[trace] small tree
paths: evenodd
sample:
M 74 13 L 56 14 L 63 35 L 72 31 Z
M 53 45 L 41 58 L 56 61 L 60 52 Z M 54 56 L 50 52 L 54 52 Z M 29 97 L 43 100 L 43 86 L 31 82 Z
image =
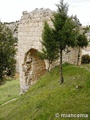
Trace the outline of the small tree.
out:
M 88 43 L 87 36 L 86 38 L 85 34 L 79 34 L 78 39 L 77 37 L 77 42 L 78 52 L 77 65 L 79 65 L 80 55 L 80 49 L 86 47 L 87 47 Z
M 43 46 L 42 51 L 43 52 L 39 52 L 39 56 L 43 59 L 44 59 L 48 60 L 49 64 L 48 71 L 50 70 L 50 63 L 51 65 L 53 61 L 57 58 L 58 58 L 58 50 L 56 46 L 56 43 L 53 36 L 53 32 L 51 28 L 49 26 L 47 22 L 45 20 L 44 27 L 42 35 L 42 41 L 41 42 Z
M 77 65 L 79 65 L 80 58 L 80 54 L 81 48 L 87 47 L 88 43 L 87 36 L 86 38 L 85 34 L 89 28 L 90 27 L 83 28 L 85 29 L 81 29 L 81 24 L 78 18 L 77 17 L 77 16 L 72 17 L 74 18 L 75 23 L 77 27 L 76 27 L 78 32 L 77 43 L 77 45 L 76 45 L 78 48 L 78 52 L 77 61 Z
M 69 46 L 74 47 L 77 41 L 77 35 L 76 24 L 74 20 L 73 21 L 73 17 L 69 17 L 67 14 L 68 10 L 68 5 L 66 4 L 64 4 L 63 0 L 61 0 L 59 5 L 58 3 L 57 6 L 58 10 L 55 14 L 54 12 L 54 18 L 52 20 L 54 27 L 53 32 L 54 38 L 59 50 L 60 56 L 60 83 L 62 84 L 64 81 L 62 67 L 62 56 L 63 50 L 65 50 L 67 46 L 69 47 L 71 47 Z
M 44 55 L 43 53 L 44 58 L 46 58 L 50 61 L 51 61 L 58 56 L 59 53 L 60 57 L 60 83 L 62 84 L 64 81 L 62 67 L 62 56 L 63 50 L 64 50 L 68 47 L 74 47 L 76 45 L 77 41 L 77 32 L 78 34 L 76 27 L 77 27 L 74 19 L 72 18 L 74 17 L 70 17 L 67 15 L 68 9 L 68 5 L 66 4 L 64 4 L 63 0 L 61 0 L 59 5 L 58 3 L 57 5 L 56 5 L 58 9 L 57 12 L 54 13 L 54 17 L 51 19 L 53 24 L 53 27 L 55 28 L 48 27 L 50 26 L 46 23 L 45 23 L 43 35 L 43 41 L 42 43 L 44 47 L 42 51 L 43 51 Z M 59 52 L 56 51 L 58 50 Z
M 13 75 L 15 71 L 15 67 L 16 63 L 15 56 L 16 51 L 15 47 L 15 43 L 17 42 L 16 38 L 14 38 L 12 33 L 10 29 L 6 27 L 5 26 L 4 24 L 0 23 L 0 81 L 4 79 L 3 78 L 5 74 L 8 75 Z

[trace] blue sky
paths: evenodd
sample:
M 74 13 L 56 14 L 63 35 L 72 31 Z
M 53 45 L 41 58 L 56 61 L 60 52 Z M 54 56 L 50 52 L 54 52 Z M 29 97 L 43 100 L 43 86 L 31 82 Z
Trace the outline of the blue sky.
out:
M 20 19 L 23 11 L 27 10 L 29 12 L 35 9 L 36 8 L 50 8 L 51 10 L 55 10 L 57 9 L 55 5 L 55 4 L 59 3 L 59 0 L 0 0 L 0 18 L 2 22 L 10 22 L 15 21 Z M 66 1 L 69 5 L 69 10 L 68 14 L 70 15 L 74 14 L 72 15 L 77 15 L 77 16 L 82 24 L 85 25 L 90 25 L 90 13 L 89 15 L 90 7 L 90 0 L 64 0 L 65 3 Z

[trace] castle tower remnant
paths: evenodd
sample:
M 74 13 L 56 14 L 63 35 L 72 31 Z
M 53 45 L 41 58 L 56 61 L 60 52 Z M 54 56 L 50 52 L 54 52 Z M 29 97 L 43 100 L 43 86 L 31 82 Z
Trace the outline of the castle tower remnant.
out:
M 40 41 L 42 40 L 42 32 L 44 24 L 45 19 L 51 26 L 52 24 L 51 19 L 50 19 L 53 13 L 50 9 L 42 9 L 44 8 L 38 9 L 36 8 L 35 10 L 29 13 L 26 11 L 22 12 L 23 16 L 22 16 L 18 26 L 18 43 L 19 47 L 18 45 L 19 51 L 19 69 L 20 79 L 21 91 L 23 92 L 27 90 L 30 85 L 27 84 L 31 84 L 32 84 L 34 80 L 38 79 L 38 78 L 40 75 L 41 71 L 43 71 L 45 68 L 45 64 L 43 62 L 42 63 L 37 56 L 35 58 L 35 51 L 40 51 L 42 47 L 42 45 Z M 29 79 L 30 75 L 29 76 L 25 74 L 28 74 L 30 73 L 25 73 L 25 68 L 27 72 L 28 70 L 25 59 L 26 55 L 31 54 L 31 56 L 29 55 L 31 57 L 32 55 L 32 62 L 31 62 L 29 61 L 28 63 L 29 65 L 31 64 L 32 68 L 31 67 L 32 71 L 30 74 L 31 74 L 32 72 L 34 79 Z M 36 65 L 37 70 L 40 70 L 40 72 L 36 73 L 35 72 L 35 68 L 34 66 L 33 68 L 33 63 L 35 67 Z M 41 62 L 41 64 L 40 66 L 40 62 Z M 29 63 L 29 62 L 31 63 L 30 64 Z M 29 50 L 29 53 L 28 52 Z M 28 83 L 27 82 L 28 80 Z

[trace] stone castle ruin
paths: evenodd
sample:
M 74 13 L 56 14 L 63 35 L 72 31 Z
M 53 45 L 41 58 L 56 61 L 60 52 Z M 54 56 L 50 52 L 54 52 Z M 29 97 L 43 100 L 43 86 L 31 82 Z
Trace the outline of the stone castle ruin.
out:
M 17 60 L 19 64 L 19 70 L 20 80 L 21 92 L 23 92 L 27 91 L 27 90 L 48 68 L 48 61 L 44 60 L 44 61 L 39 58 L 37 54 L 38 51 L 41 51 L 42 47 L 41 41 L 42 39 L 42 33 L 44 25 L 44 22 L 45 20 L 50 24 L 48 25 L 53 26 L 51 20 L 52 15 L 53 17 L 53 11 L 49 10 L 51 9 L 46 9 L 40 8 L 42 9 L 36 9 L 33 11 L 29 13 L 26 11 L 23 12 L 23 15 L 18 23 L 18 47 Z M 76 64 L 78 52 L 77 48 L 74 49 L 70 48 L 69 51 L 69 53 L 65 52 L 63 54 L 63 62 L 67 62 L 72 64 Z M 59 64 L 59 60 L 52 62 L 52 68 Z

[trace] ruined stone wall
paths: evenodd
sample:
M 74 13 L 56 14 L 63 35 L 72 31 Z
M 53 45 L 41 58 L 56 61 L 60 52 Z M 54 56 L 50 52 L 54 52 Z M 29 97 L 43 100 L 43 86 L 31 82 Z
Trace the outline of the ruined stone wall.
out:
M 28 79 L 26 79 L 25 72 L 25 68 L 23 72 L 23 66 L 24 64 L 24 68 L 28 66 L 26 66 L 25 58 L 29 50 L 30 51 L 32 49 L 37 50 L 35 51 L 40 51 L 42 49 L 42 45 L 40 41 L 42 40 L 42 32 L 44 25 L 44 21 L 46 20 L 49 24 L 50 25 L 52 26 L 51 18 L 53 14 L 53 12 L 49 9 L 35 9 L 35 10 L 29 13 L 26 11 L 23 12 L 23 17 L 22 15 L 20 22 L 19 20 L 18 31 L 18 40 L 19 56 L 18 54 L 19 58 L 19 67 L 20 79 L 21 89 L 22 91 L 26 91 L 27 87 L 26 82 Z M 37 79 L 35 78 L 39 79 L 37 77 L 40 72 L 37 73 L 37 70 L 38 72 L 40 68 L 41 72 L 43 70 L 46 68 L 48 68 L 48 63 L 49 62 L 45 61 L 45 68 L 42 64 L 41 62 L 41 66 L 39 60 L 40 59 L 35 59 L 38 58 L 33 56 L 32 60 L 34 60 L 33 65 L 34 69 L 33 70 L 33 74 L 35 74 L 34 79 L 33 81 Z M 63 55 L 63 61 L 66 62 L 73 63 L 71 64 L 76 64 L 77 55 L 77 51 L 78 52 L 76 48 L 72 51 L 70 47 L 69 52 L 70 53 L 64 52 Z M 51 67 L 53 67 L 59 64 L 59 60 L 58 60 L 54 62 L 53 63 Z M 30 60 L 29 62 L 31 63 Z M 34 66 L 35 64 L 35 68 Z
M 18 38 L 18 27 L 19 21 L 15 21 L 17 22 L 4 23 L 12 32 L 14 37 Z
M 42 32 L 44 24 L 45 19 L 46 20 L 50 23 L 48 24 L 52 24 L 50 20 L 50 16 L 51 17 L 53 12 L 51 10 L 47 9 L 43 10 L 45 9 L 35 9 L 35 10 L 29 13 L 26 11 L 23 12 L 23 16 L 21 18 L 18 28 L 18 36 L 19 52 L 19 69 L 20 77 L 21 89 L 25 89 L 26 88 L 25 85 L 25 81 L 23 80 L 24 78 L 23 79 L 24 75 L 23 77 L 22 64 L 24 63 L 25 53 L 28 53 L 26 52 L 33 48 L 37 50 L 38 51 L 40 51 L 42 47 L 42 45 L 40 41 L 42 40 Z

